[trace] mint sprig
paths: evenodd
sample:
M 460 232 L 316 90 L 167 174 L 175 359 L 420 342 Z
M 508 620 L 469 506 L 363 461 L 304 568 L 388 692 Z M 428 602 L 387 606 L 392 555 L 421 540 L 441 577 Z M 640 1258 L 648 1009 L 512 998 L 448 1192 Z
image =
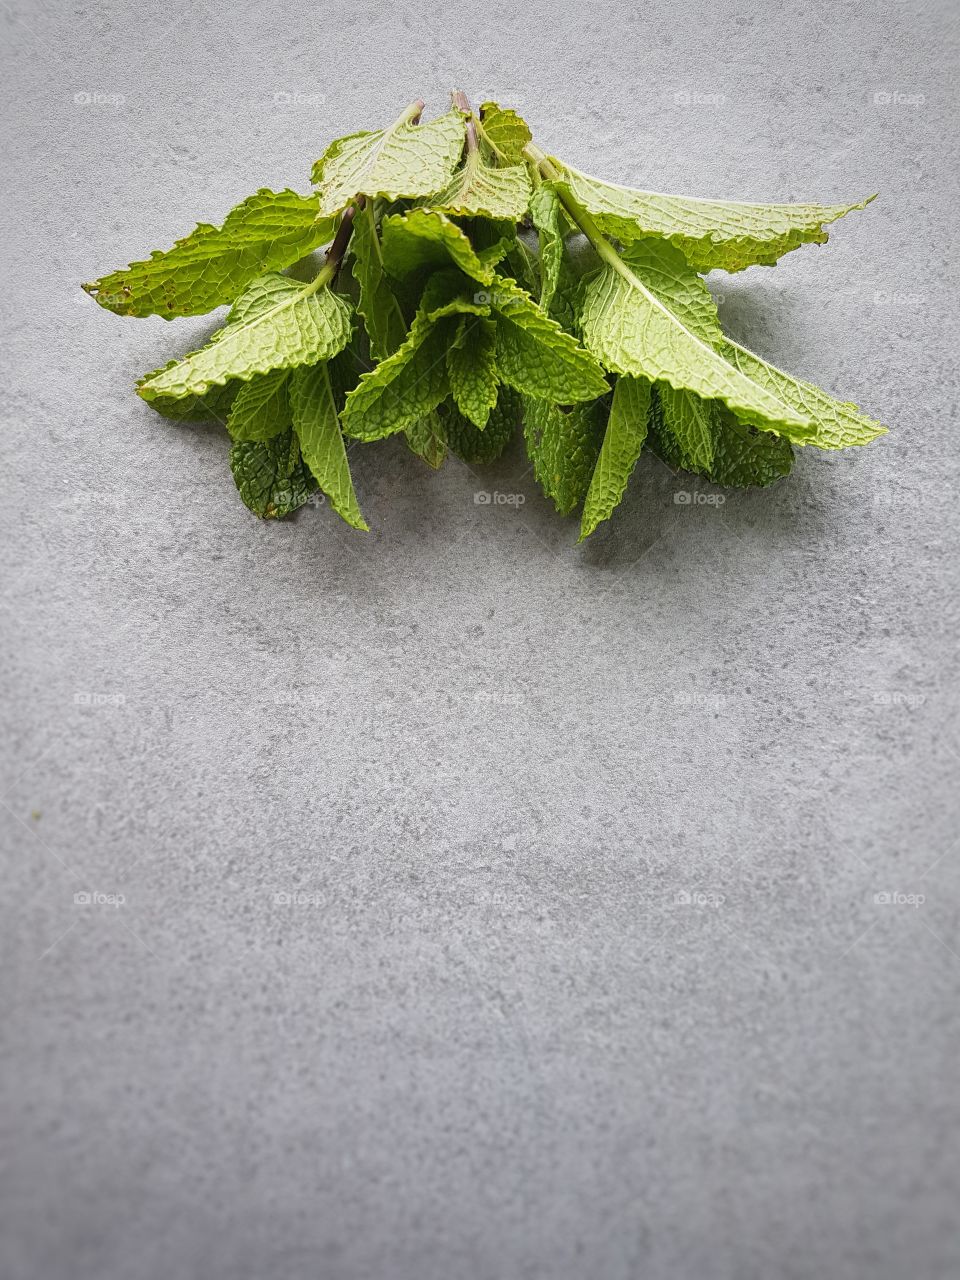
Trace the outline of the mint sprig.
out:
M 242 500 L 261 518 L 283 518 L 321 489 L 336 513 L 355 529 L 367 529 L 352 482 L 346 449 L 402 432 L 413 452 L 435 468 L 451 453 L 473 466 L 495 460 L 521 430 L 537 481 L 562 515 L 582 509 L 581 541 L 612 515 L 644 450 L 724 486 L 765 486 L 790 472 L 794 445 L 836 449 L 869 443 L 886 429 L 856 408 L 764 361 L 725 336 L 702 274 L 771 264 L 803 244 L 827 241 L 827 224 L 870 203 L 781 205 L 705 200 L 630 189 L 586 174 L 537 148 L 525 120 L 492 101 L 475 111 L 458 91 L 446 113 L 424 123 L 419 99 L 388 126 L 336 139 L 313 166 L 313 194 L 260 190 L 233 209 L 218 227 L 202 224 L 171 248 L 83 287 L 105 308 L 119 315 L 193 316 L 230 304 L 226 321 L 203 348 L 142 377 L 137 392 L 163 416 L 182 421 L 218 417 L 232 438 L 231 466 Z M 325 263 L 308 283 L 283 273 L 326 244 Z

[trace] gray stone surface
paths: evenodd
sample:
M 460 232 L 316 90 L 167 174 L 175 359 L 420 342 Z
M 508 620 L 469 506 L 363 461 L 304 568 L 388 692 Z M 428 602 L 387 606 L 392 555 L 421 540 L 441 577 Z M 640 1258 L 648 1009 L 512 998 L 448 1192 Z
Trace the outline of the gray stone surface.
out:
M 956 4 L 738 1 L 513 5 L 110 3 L 61 6 L 12 1 L 2 9 L 7 40 L 4 317 L 3 878 L 4 1100 L 0 1272 L 10 1280 L 605 1278 L 612 1280 L 944 1280 L 957 1274 L 960 850 L 957 843 L 957 548 L 958 28 Z M 614 522 L 584 549 L 537 493 L 518 453 L 479 478 L 459 464 L 430 475 L 395 440 L 353 455 L 371 535 L 350 535 L 322 508 L 273 527 L 253 520 L 233 492 L 221 430 L 165 425 L 130 393 L 135 376 L 196 344 L 208 321 L 122 321 L 96 309 L 76 285 L 166 243 L 261 185 L 305 185 L 308 165 L 329 137 L 387 119 L 420 93 L 437 109 L 456 85 L 520 105 L 545 147 L 602 174 L 663 189 L 740 198 L 882 198 L 776 268 L 714 281 L 730 331 L 772 359 L 860 402 L 894 429 L 871 449 L 832 458 L 807 451 L 782 487 L 713 505 L 674 502 L 676 491 L 712 492 L 646 462 Z M 479 489 L 523 496 L 524 504 L 476 505 Z M 74 905 L 74 894 L 124 895 L 123 905 Z M 877 905 L 881 893 L 925 900 Z

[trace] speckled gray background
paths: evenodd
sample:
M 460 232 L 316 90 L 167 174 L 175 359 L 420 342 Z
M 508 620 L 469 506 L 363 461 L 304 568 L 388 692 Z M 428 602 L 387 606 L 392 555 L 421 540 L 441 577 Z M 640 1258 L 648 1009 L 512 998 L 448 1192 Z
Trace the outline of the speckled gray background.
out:
M 506 5 L 129 3 L 50 5 L 11 0 L 0 11 L 11 62 L 4 89 L 3 466 L 3 983 L 4 1095 L 0 1269 L 5 1280 L 777 1280 L 944 1280 L 957 1274 L 960 941 L 957 378 L 958 12 L 955 4 L 784 0 Z M 809 451 L 778 489 L 682 505 L 674 494 L 715 492 L 646 461 L 613 523 L 585 547 L 537 494 L 518 452 L 480 478 L 458 463 L 431 475 L 396 440 L 353 454 L 358 490 L 374 531 L 354 536 L 321 507 L 275 527 L 254 521 L 233 492 L 222 430 L 164 424 L 131 394 L 135 376 L 194 346 L 208 322 L 122 321 L 99 310 L 76 286 L 222 214 L 258 185 L 306 187 L 309 166 L 329 137 L 388 120 L 418 94 L 439 110 L 451 85 L 519 105 L 544 146 L 597 173 L 665 190 L 748 199 L 882 199 L 779 267 L 714 280 L 728 329 L 768 357 L 860 402 L 894 429 L 871 449 L 832 458 Z M 478 506 L 480 489 L 524 499 Z M 77 906 L 74 894 L 124 897 Z

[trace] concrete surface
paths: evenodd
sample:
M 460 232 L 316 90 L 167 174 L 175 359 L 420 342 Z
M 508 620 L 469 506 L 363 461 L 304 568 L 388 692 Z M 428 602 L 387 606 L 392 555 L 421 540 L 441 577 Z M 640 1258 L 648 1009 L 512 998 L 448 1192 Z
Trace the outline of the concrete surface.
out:
M 958 15 L 956 5 L 795 0 L 454 6 L 135 3 L 11 4 L 2 6 L 8 52 L 4 256 L 4 735 L 2 1274 L 6 1280 L 367 1280 L 627 1280 L 944 1280 L 957 1275 L 960 851 L 958 847 L 957 562 Z M 774 491 L 678 505 L 675 493 L 712 491 L 646 463 L 617 519 L 586 549 L 537 494 L 518 454 L 478 478 L 460 464 L 430 475 L 395 441 L 355 454 L 357 484 L 374 532 L 352 536 L 320 508 L 273 528 L 250 518 L 232 489 L 222 431 L 163 424 L 131 394 L 134 377 L 194 345 L 208 321 L 122 321 L 99 310 L 76 286 L 224 212 L 258 185 L 306 187 L 309 165 L 330 137 L 389 119 L 420 93 L 440 109 L 451 85 L 518 104 L 546 148 L 601 174 L 666 190 L 744 198 L 882 199 L 779 267 L 714 281 L 730 331 L 772 359 L 858 401 L 894 428 L 882 443 L 846 456 L 802 455 L 792 478 Z M 524 496 L 524 504 L 476 505 L 480 489 Z

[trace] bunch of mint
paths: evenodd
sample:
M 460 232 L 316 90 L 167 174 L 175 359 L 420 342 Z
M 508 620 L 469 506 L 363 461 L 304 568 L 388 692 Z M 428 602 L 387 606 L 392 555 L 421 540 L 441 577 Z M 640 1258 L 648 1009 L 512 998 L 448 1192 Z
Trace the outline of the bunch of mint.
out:
M 219 228 L 204 223 L 169 249 L 84 287 L 102 306 L 120 315 L 191 316 L 231 303 L 225 323 L 204 347 L 141 378 L 138 393 L 158 412 L 177 421 L 218 417 L 231 435 L 231 468 L 244 503 L 261 517 L 283 517 L 301 506 L 318 487 L 345 522 L 366 530 L 351 478 L 344 440 L 373 441 L 401 431 L 417 455 L 438 468 L 449 451 L 471 465 L 496 459 L 521 427 L 537 480 L 563 515 L 582 507 L 581 540 L 613 513 L 644 445 L 669 464 L 729 486 L 767 485 L 791 470 L 794 444 L 834 449 L 867 443 L 885 430 L 855 408 L 765 362 L 723 334 L 703 273 L 772 263 L 804 243 L 826 242 L 825 224 L 864 206 L 772 205 L 704 200 L 633 190 L 592 177 L 538 150 L 521 116 L 492 102 L 474 112 L 460 92 L 447 113 L 422 124 L 419 100 L 389 127 L 332 141 L 313 169 L 314 194 L 260 190 L 233 209 Z M 325 263 L 308 283 L 282 273 L 327 244 Z

